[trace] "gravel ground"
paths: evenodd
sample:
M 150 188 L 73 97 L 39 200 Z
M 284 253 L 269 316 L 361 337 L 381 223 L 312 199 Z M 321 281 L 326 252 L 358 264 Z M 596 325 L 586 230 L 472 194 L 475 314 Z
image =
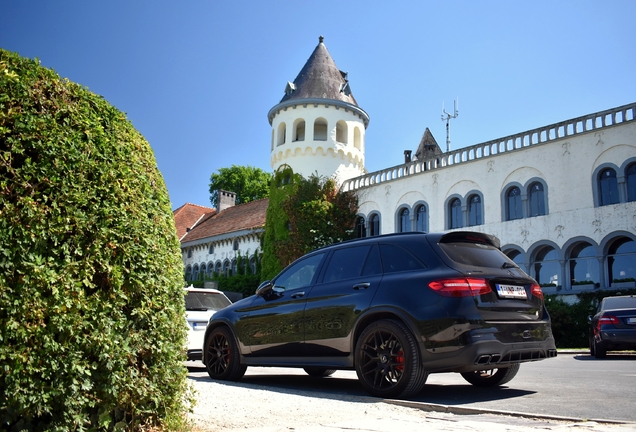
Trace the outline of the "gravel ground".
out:
M 251 384 L 216 382 L 201 374 L 190 378 L 197 395 L 197 403 L 191 416 L 195 431 L 287 432 L 291 431 L 308 432 L 356 431 L 363 432 L 398 431 L 402 432 L 419 431 L 464 431 L 483 432 L 548 430 L 553 431 L 574 430 L 584 432 L 619 432 L 636 431 L 636 424 L 601 424 L 593 422 L 579 422 L 524 418 L 515 416 L 489 414 L 461 415 L 403 406 L 369 397 L 286 390 Z M 259 368 L 248 368 L 248 373 L 259 373 Z

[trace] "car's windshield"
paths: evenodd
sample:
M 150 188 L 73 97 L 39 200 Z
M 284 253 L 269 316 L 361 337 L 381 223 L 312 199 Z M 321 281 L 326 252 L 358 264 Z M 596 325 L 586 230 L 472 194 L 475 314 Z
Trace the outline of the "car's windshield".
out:
M 219 310 L 231 304 L 231 302 L 222 294 L 210 292 L 187 292 L 185 297 L 186 307 L 187 310 L 206 310 L 210 309 Z

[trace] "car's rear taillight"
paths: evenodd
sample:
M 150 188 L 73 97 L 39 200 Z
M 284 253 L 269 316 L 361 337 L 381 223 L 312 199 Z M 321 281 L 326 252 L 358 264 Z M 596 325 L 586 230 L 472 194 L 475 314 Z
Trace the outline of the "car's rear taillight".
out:
M 476 296 L 489 293 L 492 291 L 489 285 L 485 279 L 475 278 L 454 278 L 452 279 L 446 279 L 430 282 L 429 287 L 442 296 L 451 297 L 465 297 Z
M 603 325 L 608 324 L 615 325 L 619 324 L 620 321 L 619 321 L 618 317 L 610 315 L 605 315 L 600 317 L 598 321 L 599 325 Z
M 544 295 L 542 291 L 540 286 L 537 284 L 532 284 L 531 287 L 531 293 L 533 297 L 536 297 L 542 299 L 544 298 Z

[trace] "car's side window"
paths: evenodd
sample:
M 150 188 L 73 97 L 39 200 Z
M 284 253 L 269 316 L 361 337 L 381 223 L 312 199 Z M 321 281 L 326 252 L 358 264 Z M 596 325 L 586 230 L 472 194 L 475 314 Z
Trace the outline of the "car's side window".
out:
M 374 245 L 367 256 L 362 273 L 362 276 L 367 276 L 374 275 L 382 273 L 382 265 L 378 246 Z
M 385 273 L 415 270 L 425 268 L 422 263 L 409 252 L 402 248 L 391 244 L 382 244 L 380 245 L 383 268 Z
M 292 265 L 283 271 L 275 281 L 274 284 L 275 288 L 289 290 L 303 287 L 311 285 L 317 270 L 324 256 L 324 253 L 320 253 L 301 260 Z
M 370 244 L 365 246 L 351 247 L 336 250 L 332 255 L 331 259 L 325 273 L 323 281 L 325 283 L 348 279 L 360 276 L 367 256 L 371 248 Z

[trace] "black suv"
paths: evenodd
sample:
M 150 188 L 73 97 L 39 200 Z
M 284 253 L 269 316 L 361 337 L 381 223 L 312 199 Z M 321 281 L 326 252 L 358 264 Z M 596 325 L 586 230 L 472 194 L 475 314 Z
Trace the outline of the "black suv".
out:
M 380 397 L 406 397 L 419 393 L 430 372 L 459 372 L 469 382 L 477 386 L 497 386 L 508 382 L 517 374 L 520 363 L 556 357 L 556 349 L 540 286 L 500 251 L 497 237 L 475 232 L 458 232 L 429 234 L 414 232 L 365 238 L 337 244 L 316 250 L 293 262 L 271 281 L 262 282 L 255 295 L 239 301 L 213 315 L 206 330 L 203 361 L 211 378 L 238 381 L 249 366 L 302 367 L 311 376 L 328 376 L 340 369 L 355 369 L 362 385 L 370 394 Z

